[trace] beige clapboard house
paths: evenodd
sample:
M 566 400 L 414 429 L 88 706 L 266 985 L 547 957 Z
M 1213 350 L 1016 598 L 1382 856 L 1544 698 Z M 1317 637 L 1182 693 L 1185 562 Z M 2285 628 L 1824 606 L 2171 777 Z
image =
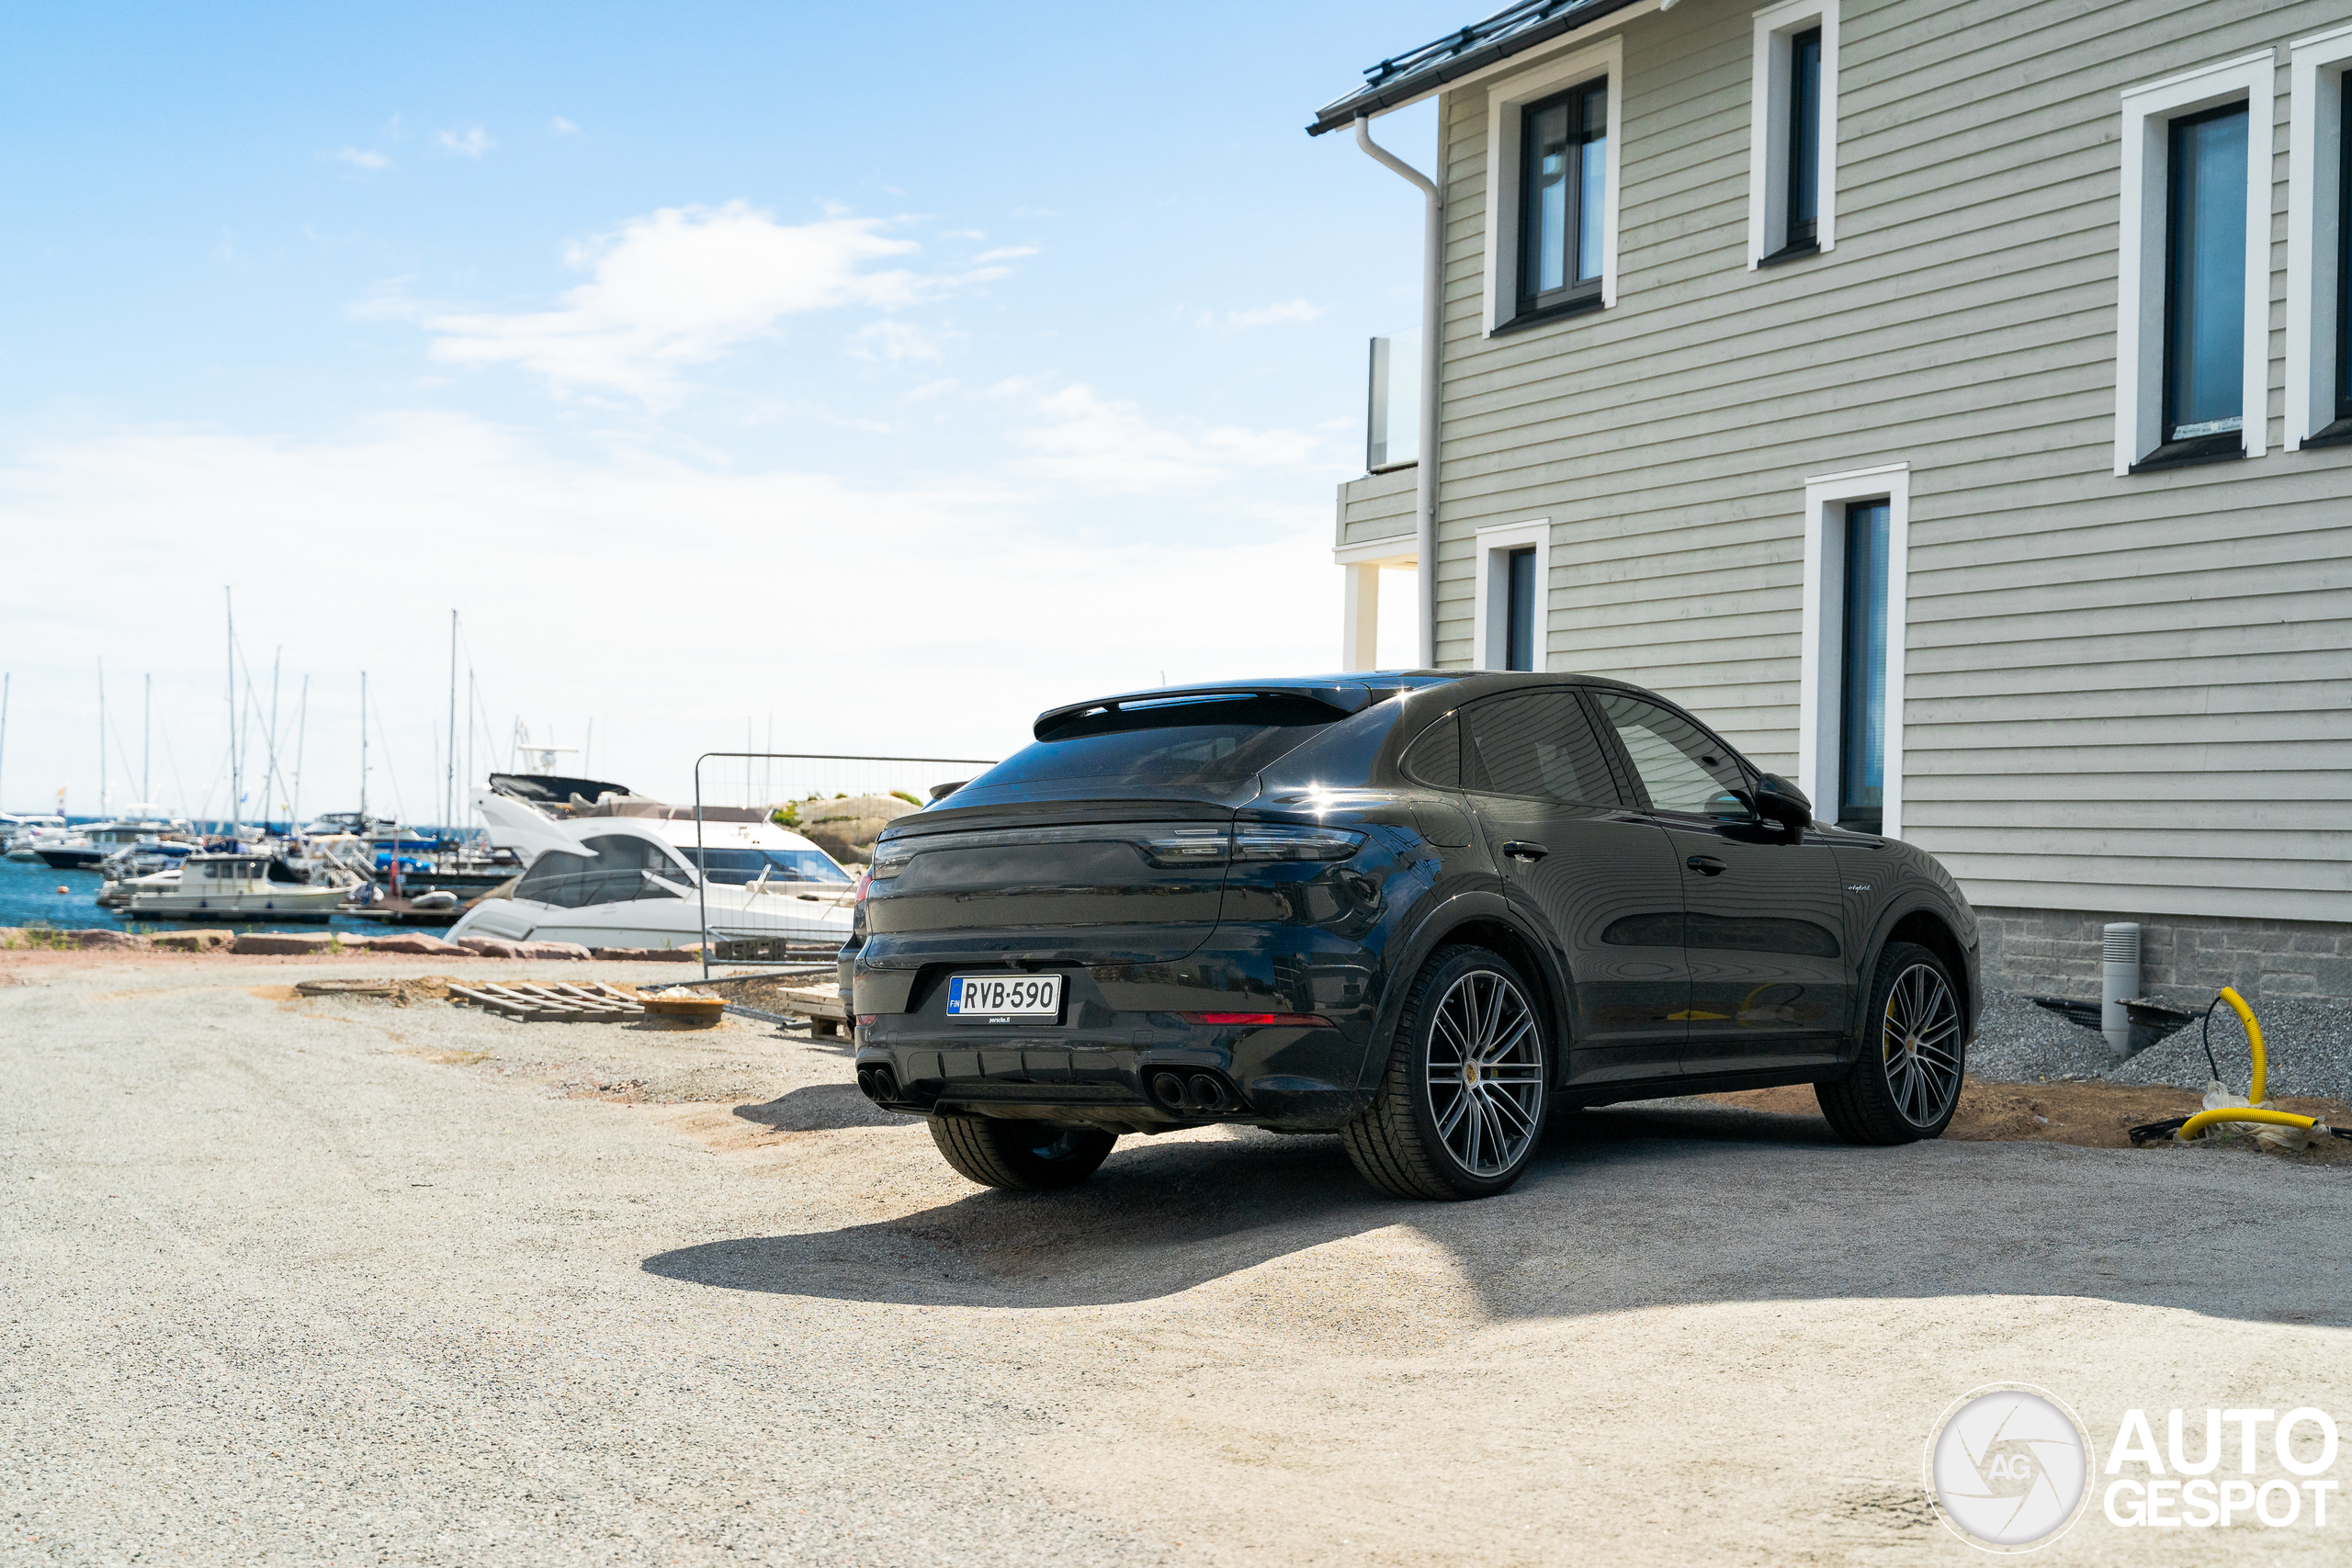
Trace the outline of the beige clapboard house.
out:
M 2346 67 L 2352 67 L 2352 1 L 1803 0 L 1759 9 L 1736 0 L 1585 0 L 1518 6 L 1375 69 L 1311 128 L 1377 144 L 1382 112 L 1436 96 L 1442 130 L 1431 206 L 1439 255 L 1430 463 L 1369 473 L 1340 491 L 1337 557 L 1349 571 L 1348 664 L 1373 662 L 1379 563 L 1421 569 L 1426 656 L 1441 666 L 1583 671 L 1645 683 L 1685 703 L 1814 795 L 1818 814 L 1898 834 L 1941 856 L 1983 914 L 1993 983 L 2087 994 L 2101 921 L 2142 919 L 2149 987 L 2235 984 L 2256 995 L 2352 996 L 2352 355 L 2346 355 Z

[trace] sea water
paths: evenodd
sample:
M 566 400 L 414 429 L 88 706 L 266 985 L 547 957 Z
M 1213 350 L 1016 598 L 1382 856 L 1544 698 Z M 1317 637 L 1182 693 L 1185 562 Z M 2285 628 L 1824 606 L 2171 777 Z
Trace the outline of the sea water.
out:
M 160 933 L 177 929 L 231 929 L 242 931 L 319 931 L 331 930 L 381 934 L 390 929 L 381 923 L 337 914 L 328 921 L 207 919 L 177 921 L 130 920 L 95 902 L 102 879 L 96 871 L 59 870 L 40 862 L 18 862 L 0 858 L 0 928 L 40 925 L 67 930 L 99 928 Z

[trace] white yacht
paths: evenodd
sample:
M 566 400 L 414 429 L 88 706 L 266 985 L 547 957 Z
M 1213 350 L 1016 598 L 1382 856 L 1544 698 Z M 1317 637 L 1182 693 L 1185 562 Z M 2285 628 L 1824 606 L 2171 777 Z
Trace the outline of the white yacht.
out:
M 116 908 L 127 919 L 327 920 L 346 898 L 359 879 L 348 873 L 305 881 L 279 857 L 233 853 L 199 853 L 188 855 L 174 885 L 146 886 L 126 894 Z
M 31 814 L 21 816 L 10 815 L 0 828 L 0 834 L 5 834 L 5 854 L 7 859 L 22 862 L 39 862 L 39 849 L 45 845 L 59 842 L 71 835 L 65 818 L 56 815 Z
M 193 829 L 187 819 L 166 815 L 161 807 L 144 804 L 129 807 L 119 818 L 85 826 L 57 840 L 34 845 L 35 856 L 55 869 L 95 869 L 110 855 L 126 847 L 165 840 L 190 842 Z
M 663 805 L 613 784 L 544 774 L 494 774 L 474 800 L 493 847 L 514 851 L 528 866 L 514 883 L 481 898 L 447 935 L 575 942 L 593 947 L 684 947 L 710 939 L 758 937 L 837 946 L 851 935 L 853 878 L 810 840 L 774 825 L 764 810 L 705 806 L 696 823 L 695 807 Z
M 193 843 L 175 840 L 152 840 L 118 849 L 97 865 L 102 884 L 96 897 L 98 906 L 111 908 L 122 903 L 131 893 L 176 887 L 184 861 L 200 847 Z

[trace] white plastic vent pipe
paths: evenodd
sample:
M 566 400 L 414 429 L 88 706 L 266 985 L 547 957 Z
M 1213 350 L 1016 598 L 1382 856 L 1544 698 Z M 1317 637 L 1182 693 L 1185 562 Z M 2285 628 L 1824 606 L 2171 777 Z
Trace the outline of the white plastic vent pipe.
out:
M 2141 997 L 2141 927 L 2135 923 L 2109 923 L 2103 928 L 2102 1032 L 2119 1061 L 2130 1055 L 2131 1021 L 2121 1003 Z
M 1371 140 L 1369 114 L 1354 120 L 1357 143 L 1365 152 L 1420 189 L 1425 200 L 1424 275 L 1416 503 L 1417 667 L 1435 669 L 1434 594 L 1438 452 L 1439 340 L 1442 324 L 1443 197 L 1440 187 L 1430 179 Z

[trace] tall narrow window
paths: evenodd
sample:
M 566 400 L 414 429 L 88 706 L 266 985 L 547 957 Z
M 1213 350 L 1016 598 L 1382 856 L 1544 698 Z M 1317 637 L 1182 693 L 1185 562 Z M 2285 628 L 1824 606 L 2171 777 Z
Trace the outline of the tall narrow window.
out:
M 1838 823 L 1875 832 L 1882 827 L 1884 797 L 1886 656 L 1891 505 L 1884 499 L 1848 504 L 1846 521 Z
M 2352 79 L 2339 85 L 2341 120 L 2339 138 L 2337 253 L 2335 284 L 2335 310 L 2337 328 L 2335 405 L 2335 416 L 2337 421 L 2352 420 Z
M 1521 315 L 1601 298 L 1607 141 L 1607 85 L 1604 79 L 1528 107 L 1523 112 L 1521 243 L 1518 303 Z
M 1819 186 L 1822 31 L 1817 27 L 1792 36 L 1790 42 L 1785 249 L 1792 250 L 1817 248 Z
M 2163 438 L 2167 442 L 2208 441 L 2218 446 L 2234 446 L 2244 424 L 2248 109 L 2240 104 L 2171 122 L 2169 131 Z
M 1537 612 L 1536 552 L 1532 546 L 1512 549 L 1508 555 L 1508 604 L 1504 669 L 1530 672 L 1535 669 L 1534 653 Z

